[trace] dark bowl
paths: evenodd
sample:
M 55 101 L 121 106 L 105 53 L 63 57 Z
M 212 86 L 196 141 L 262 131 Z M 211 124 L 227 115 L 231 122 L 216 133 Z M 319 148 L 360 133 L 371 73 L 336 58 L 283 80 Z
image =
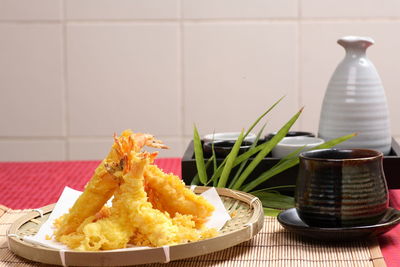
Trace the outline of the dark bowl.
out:
M 226 157 L 231 151 L 234 145 L 235 141 L 231 140 L 225 140 L 227 141 L 223 141 L 205 142 L 203 145 L 204 152 L 206 157 L 210 157 L 212 154 L 212 143 L 214 143 L 214 150 L 217 157 Z M 251 147 L 252 143 L 253 142 L 243 141 L 241 147 L 240 145 L 239 154 L 240 154 L 246 151 Z
M 289 131 L 286 135 L 286 137 L 290 137 L 303 136 L 315 137 L 315 134 L 311 133 L 312 132 L 298 131 Z M 267 141 L 273 138 L 276 134 L 276 132 L 272 132 L 274 133 L 269 133 L 269 134 L 265 136 L 265 141 Z

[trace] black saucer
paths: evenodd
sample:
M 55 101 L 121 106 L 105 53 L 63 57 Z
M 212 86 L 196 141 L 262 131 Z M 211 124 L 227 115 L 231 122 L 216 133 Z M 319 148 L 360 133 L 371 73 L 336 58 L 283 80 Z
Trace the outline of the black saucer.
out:
M 296 208 L 291 208 L 280 213 L 277 218 L 280 224 L 286 229 L 297 234 L 316 239 L 327 241 L 338 241 L 353 240 L 375 236 L 382 234 L 390 230 L 400 222 L 400 211 L 392 208 L 388 208 L 384 216 L 379 223 L 372 225 L 337 228 L 323 228 L 310 226 L 303 222 L 298 215 Z

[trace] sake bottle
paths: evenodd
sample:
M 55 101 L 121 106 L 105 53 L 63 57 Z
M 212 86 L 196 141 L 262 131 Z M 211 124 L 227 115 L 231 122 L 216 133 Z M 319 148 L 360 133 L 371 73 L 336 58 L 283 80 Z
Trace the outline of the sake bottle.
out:
M 339 63 L 330 80 L 324 98 L 320 116 L 319 129 L 318 133 L 321 138 L 328 140 L 352 133 L 357 133 L 357 136 L 337 146 L 341 148 L 366 148 L 381 151 L 385 155 L 389 154 L 391 147 L 391 140 L 389 116 L 388 108 L 384 89 L 378 73 L 375 67 L 366 55 L 366 49 L 374 43 L 372 39 L 368 37 L 348 36 L 338 39 L 339 44 L 344 47 L 346 53 L 344 59 Z

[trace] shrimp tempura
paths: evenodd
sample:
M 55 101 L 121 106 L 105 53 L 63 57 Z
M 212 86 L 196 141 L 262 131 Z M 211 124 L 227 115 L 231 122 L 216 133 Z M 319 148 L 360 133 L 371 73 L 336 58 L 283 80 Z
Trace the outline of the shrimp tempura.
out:
M 59 219 L 57 224 L 56 239 L 74 249 L 84 251 L 92 251 L 124 248 L 129 244 L 143 246 L 158 246 L 171 245 L 200 240 L 217 235 L 216 229 L 207 229 L 202 225 L 215 208 L 201 197 L 197 196 L 185 187 L 178 177 L 166 174 L 152 164 L 157 153 L 141 152 L 144 145 L 165 148 L 163 144 L 152 136 L 139 133 L 135 134 L 130 131 L 124 131 L 121 137 L 117 138 L 109 155 L 101 164 L 82 195 L 76 202 L 70 212 Z M 120 160 L 113 173 L 114 184 L 106 177 L 97 173 L 109 166 L 106 159 Z M 111 194 L 115 195 L 110 209 L 102 207 Z M 161 200 L 157 205 L 156 199 Z M 172 204 L 167 204 L 168 200 Z
M 122 155 L 119 153 L 117 143 L 114 143 L 108 155 L 100 164 L 96 169 L 94 175 L 86 186 L 83 194 L 78 199 L 68 213 L 61 221 L 58 229 L 55 233 L 56 238 L 58 241 L 61 236 L 74 232 L 85 219 L 96 214 L 110 198 L 119 185 L 122 168 L 121 163 Z
M 181 214 L 192 215 L 195 222 L 200 226 L 204 223 L 214 210 L 213 206 L 201 196 L 195 194 L 190 190 L 186 188 L 184 182 L 178 177 L 172 174 L 167 174 L 162 171 L 155 165 L 147 165 L 145 172 L 146 190 L 148 194 L 150 202 L 159 210 L 168 212 L 173 218 L 177 213 Z

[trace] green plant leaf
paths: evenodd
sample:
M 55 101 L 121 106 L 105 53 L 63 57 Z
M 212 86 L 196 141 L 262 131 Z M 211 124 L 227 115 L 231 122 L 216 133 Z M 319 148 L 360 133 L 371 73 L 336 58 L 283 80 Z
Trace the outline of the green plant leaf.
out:
M 198 173 L 196 173 L 196 174 L 193 178 L 191 182 L 191 185 L 199 185 L 200 181 Z M 207 171 L 210 165 L 213 161 L 214 157 L 212 155 L 207 161 L 207 163 L 205 164 L 205 168 Z
M 249 158 L 263 149 L 268 145 L 268 142 L 265 142 L 245 152 L 240 155 L 239 154 L 235 160 L 233 167 L 235 167 L 240 164 L 244 161 L 248 160 Z M 212 176 L 211 180 L 213 181 L 219 178 L 222 172 L 224 164 L 225 164 L 226 160 L 226 157 L 224 160 L 218 168 L 217 170 Z
M 295 188 L 295 185 L 282 185 L 280 186 L 269 187 L 267 188 L 261 189 L 249 192 L 250 194 L 254 194 L 260 192 L 274 192 L 275 189 L 293 188 Z
M 244 136 L 246 137 L 253 129 L 259 122 L 263 117 L 265 117 L 277 104 L 286 96 L 283 96 L 270 107 L 261 115 L 256 119 L 256 120 L 249 128 L 246 132 Z
M 353 133 L 333 139 L 326 142 L 320 145 L 314 147 L 308 150 L 323 149 L 330 148 L 335 146 L 336 145 L 352 138 L 358 135 L 356 134 L 358 133 Z
M 226 163 L 223 170 L 218 182 L 217 187 L 225 187 L 229 177 L 234 162 L 237 156 L 240 149 L 240 147 L 244 139 L 244 130 L 242 130 L 231 151 L 228 155 L 227 158 Z
M 265 207 L 263 208 L 264 212 L 264 216 L 277 217 L 282 210 L 270 208 L 265 208 Z
M 235 167 L 245 161 L 258 152 L 268 145 L 267 142 L 256 146 L 256 147 L 253 148 L 248 150 L 242 154 L 241 154 L 237 156 L 233 165 L 233 167 Z M 226 161 L 226 157 L 219 167 L 218 168 L 216 172 L 212 175 L 211 180 L 213 180 L 218 179 L 221 175 L 222 171 Z
M 252 194 L 260 198 L 263 204 L 264 212 L 266 216 L 276 216 L 284 209 L 290 208 L 294 206 L 294 198 L 279 193 L 274 189 L 291 188 L 296 187 L 293 185 L 287 185 L 274 187 L 253 191 L 252 190 L 270 178 L 298 164 L 299 160 L 298 154 L 305 148 L 303 147 L 282 158 L 278 163 L 255 179 L 247 184 L 243 184 L 251 173 L 279 141 L 281 141 L 301 114 L 302 109 L 293 116 L 278 132 L 272 139 L 260 145 L 256 145 L 259 138 L 265 126 L 265 124 L 258 134 L 255 142 L 248 151 L 239 155 L 238 154 L 241 145 L 244 139 L 266 114 L 267 114 L 284 98 L 282 97 L 260 116 L 256 120 L 245 133 L 243 129 L 232 150 L 218 167 L 214 147 L 212 144 L 212 155 L 205 164 L 201 140 L 195 125 L 193 137 L 197 171 L 199 171 L 192 180 L 192 184 L 197 184 L 201 183 L 207 186 L 211 181 L 214 186 L 225 187 L 230 177 L 231 172 L 233 168 L 240 164 L 238 171 L 229 184 L 229 188 L 238 189 L 247 192 L 251 191 Z M 351 134 L 331 140 L 308 150 L 328 148 L 332 147 L 351 138 L 357 134 Z M 208 181 L 207 172 L 211 163 L 213 166 L 213 174 Z M 254 159 L 246 166 L 249 158 L 256 155 Z
M 301 147 L 292 152 L 285 156 L 281 158 L 277 164 L 279 164 L 287 160 L 295 158 L 298 158 L 298 155 L 303 151 L 306 146 L 307 145 L 305 145 Z
M 262 174 L 257 178 L 241 188 L 242 191 L 247 192 L 254 189 L 256 187 L 270 178 L 280 173 L 285 170 L 290 168 L 298 164 L 298 159 L 297 157 L 295 158 L 286 160 L 279 164 L 274 165 L 274 166 Z
M 258 145 L 252 149 L 245 152 L 237 157 L 235 161 L 235 166 L 239 164 L 245 160 L 246 160 L 255 154 L 256 154 L 260 151 L 266 146 L 267 146 L 267 142 Z
M 217 169 L 217 164 L 216 155 L 214 147 L 214 139 L 213 137 L 211 149 L 212 149 L 213 167 L 213 173 L 215 173 Z
M 198 173 L 196 173 L 196 174 L 193 178 L 191 182 L 191 185 L 199 185 L 199 181 L 200 182 Z
M 264 143 L 260 145 L 259 145 L 252 149 L 250 149 L 244 153 L 238 156 L 234 163 L 233 167 L 235 167 L 236 166 L 261 150 L 268 144 Z M 249 134 L 254 127 L 258 124 L 260 120 L 268 114 L 285 96 L 283 96 L 270 107 L 261 115 L 255 121 L 246 132 L 244 136 L 245 137 Z M 213 174 L 210 180 L 211 181 L 215 183 L 221 175 L 226 162 L 226 157 L 224 160 Z
M 293 208 L 294 206 L 294 198 L 290 196 L 283 195 L 272 190 L 274 188 L 271 188 L 273 187 L 265 189 L 251 192 L 251 194 L 259 198 L 263 205 L 264 213 L 265 216 L 271 216 L 276 217 L 281 211 L 286 209 Z M 287 187 L 285 186 L 279 186 L 279 188 L 282 187 Z
M 199 179 L 202 184 L 206 184 L 208 179 L 204 161 L 204 157 L 203 152 L 201 140 L 197 129 L 194 125 L 194 129 L 193 140 L 195 157 L 196 165 L 199 178 Z
M 237 191 L 241 187 L 244 182 L 253 171 L 256 167 L 266 156 L 272 149 L 276 144 L 284 138 L 291 127 L 296 121 L 300 115 L 303 109 L 302 107 L 281 129 L 280 129 L 274 137 L 267 142 L 265 146 L 257 155 L 247 167 L 240 176 L 237 181 L 233 186 L 232 189 L 236 189 Z
M 227 160 L 227 157 L 225 157 L 222 163 L 218 166 L 216 171 L 215 171 L 211 177 L 209 182 L 207 183 L 213 182 L 215 186 L 215 183 L 218 183 L 218 179 L 221 175 Z
M 291 152 L 291 157 L 288 156 L 282 159 L 275 165 L 271 168 L 263 173 L 258 177 L 249 183 L 240 188 L 243 192 L 248 192 L 252 190 L 270 178 L 299 163 L 299 159 L 298 156 L 293 156 Z M 357 134 L 353 133 L 348 135 L 337 138 L 326 142 L 310 149 L 309 150 L 329 148 L 334 146 L 347 140 L 355 136 Z
M 281 209 L 286 209 L 293 208 L 294 206 L 294 198 L 290 196 L 285 195 L 273 192 L 265 191 L 260 191 L 258 192 L 251 192 L 251 195 L 252 194 L 260 199 L 263 205 L 263 207 L 270 208 Z
M 248 159 L 247 159 L 241 163 L 238 169 L 230 183 L 228 187 L 228 188 L 232 188 L 232 187 L 236 182 L 246 165 L 248 161 Z M 250 147 L 249 149 L 253 149 L 257 144 L 263 132 L 266 125 L 267 124 L 264 124 L 258 133 L 254 142 Z

